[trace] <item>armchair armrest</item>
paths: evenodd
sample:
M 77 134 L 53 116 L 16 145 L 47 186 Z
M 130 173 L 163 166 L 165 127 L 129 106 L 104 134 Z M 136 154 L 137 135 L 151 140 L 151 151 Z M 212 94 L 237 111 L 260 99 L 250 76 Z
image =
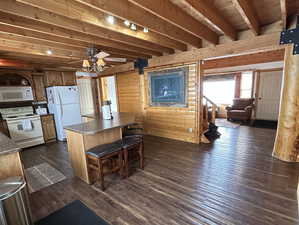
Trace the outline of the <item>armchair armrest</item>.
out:
M 247 111 L 252 110 L 253 106 L 249 106 L 245 107 L 245 110 Z
M 229 106 L 225 107 L 226 111 L 228 111 L 232 110 L 232 106 Z

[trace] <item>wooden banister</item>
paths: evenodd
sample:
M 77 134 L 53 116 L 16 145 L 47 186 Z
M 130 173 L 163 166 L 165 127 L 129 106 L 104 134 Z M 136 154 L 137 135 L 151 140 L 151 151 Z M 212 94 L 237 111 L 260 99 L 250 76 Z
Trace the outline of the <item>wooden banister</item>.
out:
M 211 122 L 215 124 L 216 117 L 216 113 L 217 105 L 211 100 L 207 97 L 205 96 L 203 96 L 204 101 L 205 99 L 205 103 L 204 106 L 205 104 L 204 111 L 203 109 L 207 122 Z M 209 111 L 209 105 L 211 105 L 212 110 L 211 114 L 211 118 L 209 119 L 208 115 Z

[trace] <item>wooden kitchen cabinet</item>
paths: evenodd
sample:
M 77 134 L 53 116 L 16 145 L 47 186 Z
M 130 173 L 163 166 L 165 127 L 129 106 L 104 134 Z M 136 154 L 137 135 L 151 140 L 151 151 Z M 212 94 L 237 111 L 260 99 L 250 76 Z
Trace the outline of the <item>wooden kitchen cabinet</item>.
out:
M 41 115 L 41 120 L 43 132 L 45 143 L 51 142 L 52 141 L 56 141 L 56 130 L 55 125 L 54 118 L 53 114 L 49 114 L 45 115 Z
M 46 71 L 45 74 L 44 79 L 44 83 L 46 87 L 55 86 L 63 86 L 62 72 L 54 71 Z
M 75 86 L 76 84 L 76 77 L 75 72 L 62 72 L 62 78 L 64 87 L 65 86 Z
M 6 120 L 0 120 L 0 132 L 6 135 L 6 136 L 10 137 L 10 135 Z
M 44 76 L 40 75 L 32 75 L 33 82 L 35 94 L 35 100 L 38 101 L 45 101 L 47 100 L 45 91 Z

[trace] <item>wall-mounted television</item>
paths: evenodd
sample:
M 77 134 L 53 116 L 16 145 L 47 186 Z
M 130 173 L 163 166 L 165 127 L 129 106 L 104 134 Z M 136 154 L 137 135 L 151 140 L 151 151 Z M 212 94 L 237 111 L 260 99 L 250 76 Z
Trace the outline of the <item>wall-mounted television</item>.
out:
M 181 67 L 183 68 L 178 68 L 166 70 L 151 72 L 149 74 L 149 100 L 150 106 L 156 106 L 179 107 L 187 107 L 187 89 L 188 71 L 188 67 Z

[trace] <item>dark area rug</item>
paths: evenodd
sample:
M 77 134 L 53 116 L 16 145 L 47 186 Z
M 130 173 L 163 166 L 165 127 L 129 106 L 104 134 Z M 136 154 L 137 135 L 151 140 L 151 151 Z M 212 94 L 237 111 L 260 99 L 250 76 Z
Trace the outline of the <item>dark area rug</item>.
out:
M 108 223 L 99 217 L 79 200 L 77 200 L 67 205 L 61 209 L 55 212 L 35 223 L 35 225 L 109 225 L 109 223 Z
M 277 121 L 273 121 L 261 120 L 255 120 L 252 125 L 254 127 L 261 128 L 276 129 L 277 129 Z

